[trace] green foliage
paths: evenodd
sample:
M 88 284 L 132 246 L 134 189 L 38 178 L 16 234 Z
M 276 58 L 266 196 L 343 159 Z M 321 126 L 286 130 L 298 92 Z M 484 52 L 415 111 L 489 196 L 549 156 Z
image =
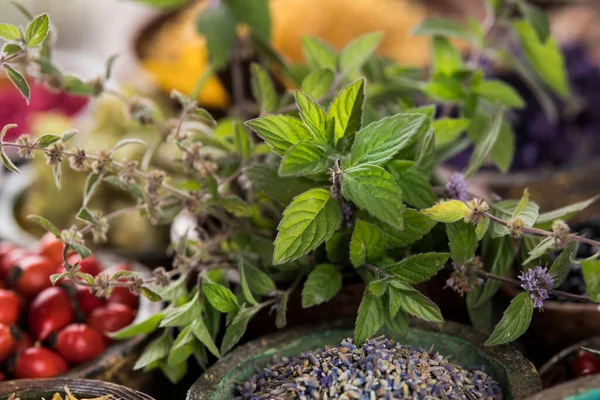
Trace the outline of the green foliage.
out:
M 234 49 L 236 34 L 236 18 L 228 6 L 225 2 L 219 2 L 216 7 L 209 7 L 199 15 L 196 24 L 197 31 L 205 37 L 211 63 L 214 68 L 219 69 L 224 67 L 228 62 Z
M 314 270 L 309 275 L 304 285 L 302 292 L 302 306 L 305 308 L 311 307 L 328 301 L 335 296 L 342 286 L 342 276 L 339 270 L 332 264 L 321 264 L 316 266 Z
M 495 328 L 493 332 L 486 342 L 486 346 L 493 346 L 503 344 L 514 341 L 526 331 L 530 324 L 533 313 L 533 301 L 525 291 L 516 296 L 511 302 L 509 306 L 505 311 L 501 320 Z

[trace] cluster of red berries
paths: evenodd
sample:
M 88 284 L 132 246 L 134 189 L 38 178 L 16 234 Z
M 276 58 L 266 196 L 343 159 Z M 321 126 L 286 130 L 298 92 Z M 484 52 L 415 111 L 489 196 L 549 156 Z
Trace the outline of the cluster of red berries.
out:
M 37 252 L 20 248 L 8 242 L 0 242 L 0 381 L 11 378 L 48 378 L 67 373 L 69 365 L 74 366 L 91 360 L 103 353 L 111 342 L 108 334 L 133 323 L 140 299 L 123 286 L 115 288 L 109 299 L 100 299 L 93 295 L 88 288 L 76 285 L 67 281 L 57 282 L 56 286 L 52 286 L 50 275 L 64 272 L 62 256 L 64 245 L 51 234 L 47 234 L 38 243 Z M 104 269 L 93 255 L 83 260 L 78 254 L 71 254 L 69 260 L 71 264 L 78 262 L 82 272 L 95 276 L 101 273 L 106 273 L 111 276 L 120 270 L 132 270 L 128 264 L 121 264 Z
M 585 350 L 581 350 L 576 357 L 571 360 L 571 368 L 573 373 L 578 377 L 591 375 L 595 375 L 600 373 L 600 358 L 597 356 Z

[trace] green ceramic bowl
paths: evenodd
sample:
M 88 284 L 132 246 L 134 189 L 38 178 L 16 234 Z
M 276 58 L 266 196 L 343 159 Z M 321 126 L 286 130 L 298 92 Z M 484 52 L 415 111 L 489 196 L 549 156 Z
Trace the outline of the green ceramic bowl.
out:
M 600 375 L 593 375 L 576 379 L 551 388 L 543 391 L 532 397 L 528 400 L 595 400 L 600 399 Z
M 535 367 L 516 350 L 510 346 L 484 347 L 486 336 L 460 324 L 449 322 L 441 324 L 432 324 L 415 321 L 409 331 L 408 335 L 403 338 L 394 333 L 385 331 L 380 332 L 391 338 L 416 347 L 428 348 L 432 346 L 443 355 L 448 357 L 466 367 L 485 365 L 487 373 L 500 383 L 505 399 L 523 399 L 541 390 L 541 382 Z M 353 321 L 337 321 L 321 326 L 311 326 L 283 331 L 258 339 L 238 348 L 204 373 L 189 390 L 187 400 L 232 400 L 237 394 L 237 386 L 245 381 L 272 361 L 273 355 L 292 356 L 328 345 L 333 345 L 353 335 Z

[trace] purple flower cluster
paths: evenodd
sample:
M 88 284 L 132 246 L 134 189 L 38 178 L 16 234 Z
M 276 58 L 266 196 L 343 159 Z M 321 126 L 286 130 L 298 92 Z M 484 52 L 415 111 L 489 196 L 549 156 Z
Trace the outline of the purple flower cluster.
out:
M 446 188 L 451 198 L 465 202 L 470 199 L 468 192 L 468 186 L 465 179 L 463 174 L 458 172 L 454 172 L 450 177 L 450 178 L 446 184 Z
M 554 280 L 546 267 L 537 266 L 537 267 L 530 269 L 526 272 L 523 272 L 518 276 L 522 283 L 521 287 L 528 292 L 531 298 L 534 302 L 534 307 L 542 309 L 544 300 L 549 298 L 548 289 L 552 289 L 554 285 Z

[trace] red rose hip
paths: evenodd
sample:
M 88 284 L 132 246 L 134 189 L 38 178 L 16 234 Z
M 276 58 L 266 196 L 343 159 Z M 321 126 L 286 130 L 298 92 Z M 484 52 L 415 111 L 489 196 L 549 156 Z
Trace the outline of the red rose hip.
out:
M 67 372 L 68 366 L 65 360 L 58 354 L 46 348 L 30 347 L 18 355 L 14 372 L 15 377 L 19 379 L 34 378 L 52 378 L 63 374 Z
M 14 350 L 16 344 L 13 335 L 9 326 L 5 324 L 0 323 L 0 362 L 4 361 Z
M 131 324 L 135 318 L 135 313 L 126 305 L 118 303 L 108 303 L 107 305 L 96 309 L 90 314 L 87 321 L 87 325 L 105 334 L 117 331 Z
M 33 300 L 29 312 L 29 326 L 32 333 L 37 340 L 45 340 L 50 333 L 60 330 L 71 322 L 74 316 L 74 311 L 69 297 L 65 291 L 58 287 L 52 287 L 44 290 Z
M 47 258 L 56 265 L 62 264 L 63 260 L 63 255 L 64 245 L 52 232 L 48 232 L 39 239 L 38 245 L 38 254 L 39 254 Z
M 99 298 L 90 292 L 89 288 L 81 286 L 77 286 L 76 291 L 76 296 L 80 309 L 87 315 L 91 313 L 94 310 L 105 305 L 107 303 L 105 299 Z
M 137 309 L 139 304 L 139 297 L 131 293 L 128 288 L 122 287 L 115 287 L 112 292 L 108 302 L 113 303 L 117 303 L 124 304 L 133 309 Z M 107 269 L 102 273 L 106 273 L 110 277 L 120 271 L 132 271 L 131 266 L 126 263 L 122 263 Z M 118 280 L 121 282 L 125 282 L 128 280 L 125 278 Z
M 10 272 L 8 278 L 9 283 L 25 296 L 32 297 L 41 292 L 42 290 L 51 286 L 50 277 L 56 270 L 55 265 L 48 259 L 44 257 L 36 255 L 30 255 L 19 261 L 17 268 L 13 268 Z
M 8 290 L 0 289 L 0 323 L 8 325 L 14 324 L 18 321 L 19 317 L 21 302 L 18 296 L 14 291 Z
M 12 270 L 17 267 L 18 262 L 30 254 L 30 252 L 24 249 L 20 248 L 13 248 L 4 256 L 2 261 L 0 264 L 0 279 L 6 279 Z
M 100 332 L 84 324 L 70 324 L 58 333 L 56 341 L 55 347 L 59 354 L 70 363 L 76 365 L 93 359 L 104 352 L 106 348 L 105 338 Z
M 571 366 L 573 371 L 577 376 L 581 376 L 594 375 L 600 373 L 600 359 L 594 355 L 582 349 L 578 354 L 576 358 L 571 362 Z

